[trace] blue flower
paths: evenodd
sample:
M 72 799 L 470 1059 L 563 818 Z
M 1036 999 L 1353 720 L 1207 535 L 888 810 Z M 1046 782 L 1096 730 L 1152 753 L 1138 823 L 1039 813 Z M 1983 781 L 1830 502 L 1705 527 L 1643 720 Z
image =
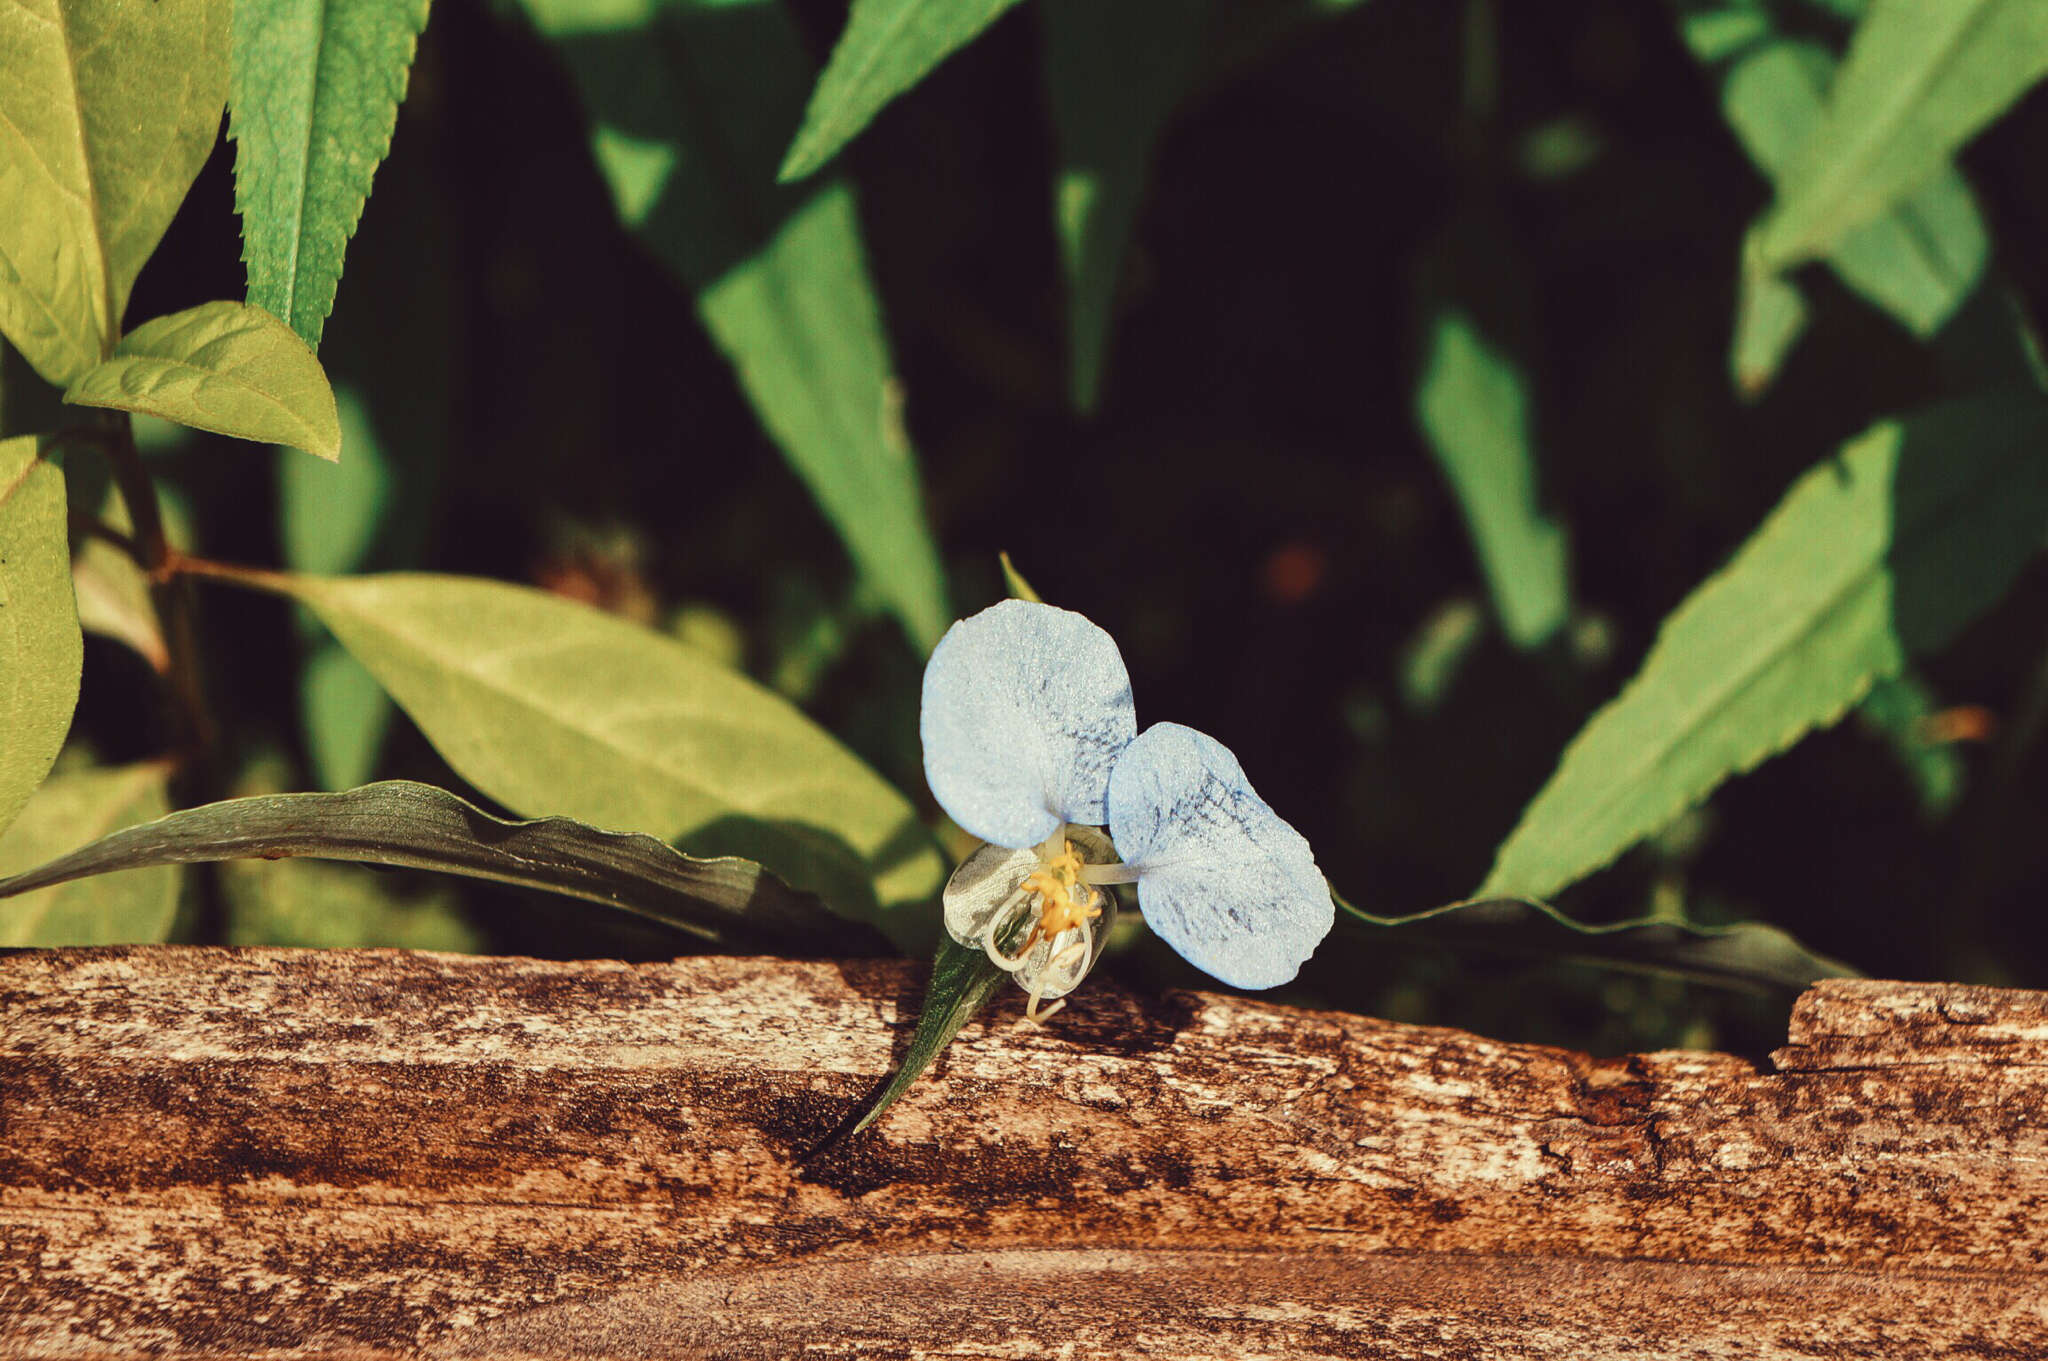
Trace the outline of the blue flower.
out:
M 957 869 L 945 893 L 947 929 L 957 942 L 981 946 L 1032 995 L 1029 1016 L 1048 1015 L 1093 966 L 1116 904 L 1106 885 L 1135 881 L 1140 909 L 1154 932 L 1197 967 L 1234 986 L 1266 989 L 1291 979 L 1333 924 L 1334 906 L 1307 841 L 1256 795 L 1235 757 L 1215 738 L 1166 722 L 1137 734 L 1128 672 L 1110 635 L 1077 613 L 1012 599 L 955 624 L 935 648 L 924 677 L 921 725 L 926 773 L 935 797 L 960 826 L 986 843 Z

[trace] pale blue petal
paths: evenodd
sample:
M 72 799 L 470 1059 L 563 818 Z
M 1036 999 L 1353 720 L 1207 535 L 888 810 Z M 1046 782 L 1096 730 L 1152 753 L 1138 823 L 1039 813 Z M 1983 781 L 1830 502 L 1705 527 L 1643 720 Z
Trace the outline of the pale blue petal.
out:
M 1112 773 L 1108 805 L 1109 831 L 1123 860 L 1137 869 L 1139 905 L 1150 927 L 1188 961 L 1226 983 L 1243 988 L 1266 988 L 1290 981 L 1333 925 L 1335 905 L 1307 841 L 1255 794 L 1234 755 L 1214 738 L 1177 724 L 1163 723 L 1150 727 L 1125 748 Z
M 1106 632 L 1077 613 L 1034 602 L 1009 599 L 951 626 L 927 662 L 922 691 L 921 732 L 928 783 L 941 806 L 965 831 L 995 845 L 1015 848 L 1039 844 L 1065 822 L 1100 825 L 1107 817 L 1105 805 L 1110 766 L 1136 732 L 1130 681 L 1118 648 Z

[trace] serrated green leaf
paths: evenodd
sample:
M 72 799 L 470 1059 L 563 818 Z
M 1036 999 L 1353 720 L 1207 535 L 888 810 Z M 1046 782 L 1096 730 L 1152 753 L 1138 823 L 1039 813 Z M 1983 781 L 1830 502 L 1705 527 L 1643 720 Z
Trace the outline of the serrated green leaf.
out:
M 489 815 L 442 789 L 408 781 L 388 781 L 344 792 L 259 795 L 185 809 L 104 837 L 63 857 L 0 881 L 1 899 L 120 870 L 248 858 L 300 857 L 434 871 L 556 893 L 657 920 L 701 936 L 752 943 L 800 941 L 821 951 L 862 951 L 876 943 L 871 935 L 829 915 L 812 898 L 793 892 L 753 863 L 736 858 L 692 859 L 648 836 L 599 830 L 562 817 L 512 823 Z
M 331 461 L 340 457 L 341 435 L 334 395 L 318 359 L 287 326 L 260 308 L 221 300 L 150 321 L 124 338 L 111 358 L 78 378 L 64 394 L 71 404 L 144 413 L 190 427 L 254 441 L 290 445 Z
M 1988 238 L 1968 183 L 1952 165 L 1943 165 L 1926 181 L 1880 215 L 1845 233 L 1826 255 L 1827 262 L 1852 290 L 1886 311 L 1915 335 L 1925 339 L 1943 326 L 1977 284 L 1988 257 Z M 1826 92 L 1836 64 L 1824 47 L 1800 41 L 1776 40 L 1757 47 L 1732 69 L 1723 92 L 1724 114 L 1761 171 L 1782 185 L 1791 158 L 1824 121 Z M 1804 323 L 1803 303 L 1794 309 L 1795 292 L 1767 264 L 1759 235 L 1746 250 L 1733 361 L 1740 389 L 1752 396 L 1767 386 Z
M 0 441 L 0 830 L 8 826 L 48 774 L 67 734 L 78 693 L 82 656 L 82 639 L 70 580 L 66 491 L 62 471 L 41 457 L 41 442 L 35 435 Z
M 235 5 L 231 58 L 230 136 L 236 143 L 236 207 L 243 224 L 243 257 L 248 273 L 248 302 L 272 312 L 316 350 L 342 274 L 344 250 L 360 219 L 376 169 L 388 152 L 417 40 L 428 19 L 428 0 L 266 0 Z
M 1799 480 L 1733 559 L 1670 614 L 1635 679 L 1585 725 L 1502 848 L 1478 896 L 1545 897 L 1606 863 L 1701 799 L 1725 778 L 1753 767 L 1812 729 L 1836 720 L 1880 678 L 1898 674 L 1907 656 L 1937 648 L 1999 598 L 2039 545 L 2048 522 L 2048 460 L 2039 456 L 2048 432 L 2048 401 L 2029 393 L 1956 402 L 1878 424 Z
M 990 1001 L 1011 976 L 995 966 L 982 949 L 960 945 L 949 937 L 941 938 L 916 1027 L 898 1067 L 872 1097 L 844 1137 L 852 1137 L 881 1117 L 924 1073 L 968 1021 Z
M 940 887 L 945 869 L 935 846 L 903 797 L 793 706 L 735 672 L 653 631 L 558 597 L 491 581 L 417 573 L 349 578 L 275 577 L 268 584 L 307 605 L 386 688 L 455 770 L 486 794 L 524 815 L 562 814 L 596 826 L 641 830 L 700 854 L 737 854 L 761 862 L 797 888 L 817 893 L 844 915 L 876 925 L 905 948 L 925 949 L 935 929 L 935 913 L 920 911 Z
M 1858 26 L 1846 59 L 1831 89 L 1824 121 L 1784 162 L 1775 205 L 1762 224 L 1757 244 L 1764 265 L 1775 270 L 1830 253 L 1856 228 L 1877 218 L 1939 174 L 1957 150 L 2048 71 L 2048 7 L 2035 0 L 1875 0 Z
M 1545 902 L 1507 898 L 1483 898 L 1450 904 L 1395 918 L 1370 914 L 1333 894 L 1338 905 L 1359 922 L 1394 931 L 1405 940 L 1423 941 L 1449 949 L 1536 958 L 1631 973 L 1650 974 L 1739 989 L 1800 992 L 1822 978 L 1859 976 L 1850 966 L 1810 951 L 1789 933 L 1766 923 L 1744 922 L 1714 927 L 1650 917 L 1599 924 L 1577 922 Z
M 845 27 L 805 108 L 802 124 L 781 165 L 778 178 L 784 182 L 804 178 L 825 164 L 889 102 L 912 87 L 947 57 L 979 35 L 1018 0 L 853 0 Z
M 1460 503 L 1505 633 L 1518 648 L 1540 646 L 1562 625 L 1569 611 L 1565 531 L 1538 509 L 1526 385 L 1513 358 L 1487 341 L 1463 313 L 1450 309 L 1437 316 L 1431 329 L 1430 351 L 1416 395 L 1416 417 Z
M 47 380 L 62 387 L 104 359 L 118 336 L 131 287 L 202 166 L 216 138 L 227 88 L 228 0 L 14 0 L 0 11 L 0 235 L 0 328 Z
M 150 764 L 62 773 L 46 781 L 0 838 L 0 881 L 118 829 L 163 816 L 167 809 L 167 766 Z M 69 883 L 30 891 L 0 911 L 0 946 L 72 946 L 160 942 L 168 936 L 177 906 L 181 872 L 172 865 L 143 869 L 88 888 Z
M 951 619 L 939 557 L 926 522 L 916 461 L 902 422 L 902 398 L 867 268 L 852 193 L 842 181 L 788 191 L 773 184 L 778 130 L 791 125 L 803 96 L 806 68 L 795 33 L 775 4 L 677 4 L 656 9 L 579 0 L 526 0 L 527 9 L 566 58 L 590 113 L 597 158 L 623 219 L 696 294 L 700 318 L 732 363 L 757 414 L 837 531 L 864 580 L 886 601 L 916 645 L 929 650 Z
M 1047 82 L 1061 160 L 1055 187 L 1056 218 L 1067 289 L 1071 399 L 1079 411 L 1093 411 L 1099 394 L 1120 268 L 1140 207 L 1156 141 L 1199 72 L 1210 0 L 1049 0 L 1044 8 Z

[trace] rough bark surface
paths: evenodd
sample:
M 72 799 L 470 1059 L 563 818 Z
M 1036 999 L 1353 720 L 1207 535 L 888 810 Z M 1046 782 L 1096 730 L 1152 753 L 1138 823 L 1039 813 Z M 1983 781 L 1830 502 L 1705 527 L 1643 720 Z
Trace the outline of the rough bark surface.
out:
M 1719 1054 L 1656 1053 L 1615 1060 L 1217 995 L 1132 996 L 1094 985 L 1047 1029 L 1018 1028 L 1008 1007 L 971 1026 L 935 1072 L 871 1132 L 806 1160 L 890 1064 L 913 1016 L 923 975 L 910 965 L 701 959 L 637 966 L 369 952 L 133 949 L 0 956 L 0 1355 L 636 1357 L 1841 1357 L 2048 1356 L 2048 995 L 1963 987 L 1838 981 L 1806 993 L 1770 1072 Z

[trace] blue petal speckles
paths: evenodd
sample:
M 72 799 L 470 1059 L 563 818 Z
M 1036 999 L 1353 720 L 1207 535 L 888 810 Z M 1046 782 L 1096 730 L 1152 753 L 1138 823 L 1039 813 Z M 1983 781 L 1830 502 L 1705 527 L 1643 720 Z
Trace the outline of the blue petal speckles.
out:
M 1140 908 L 1152 929 L 1188 961 L 1226 983 L 1245 988 L 1268 988 L 1291 980 L 1334 923 L 1334 904 L 1307 841 L 1255 794 L 1233 754 L 1215 739 L 1175 723 L 1155 724 L 1126 747 L 1114 766 L 1109 792 L 1108 827 L 1121 857 L 1137 871 Z
M 1079 614 L 1034 602 L 1009 599 L 953 625 L 931 655 L 923 680 L 921 731 L 927 780 L 939 803 L 960 827 L 984 841 L 1013 848 L 1037 845 L 1066 823 L 1103 824 L 1110 768 L 1136 730 L 1129 676 L 1111 636 Z

